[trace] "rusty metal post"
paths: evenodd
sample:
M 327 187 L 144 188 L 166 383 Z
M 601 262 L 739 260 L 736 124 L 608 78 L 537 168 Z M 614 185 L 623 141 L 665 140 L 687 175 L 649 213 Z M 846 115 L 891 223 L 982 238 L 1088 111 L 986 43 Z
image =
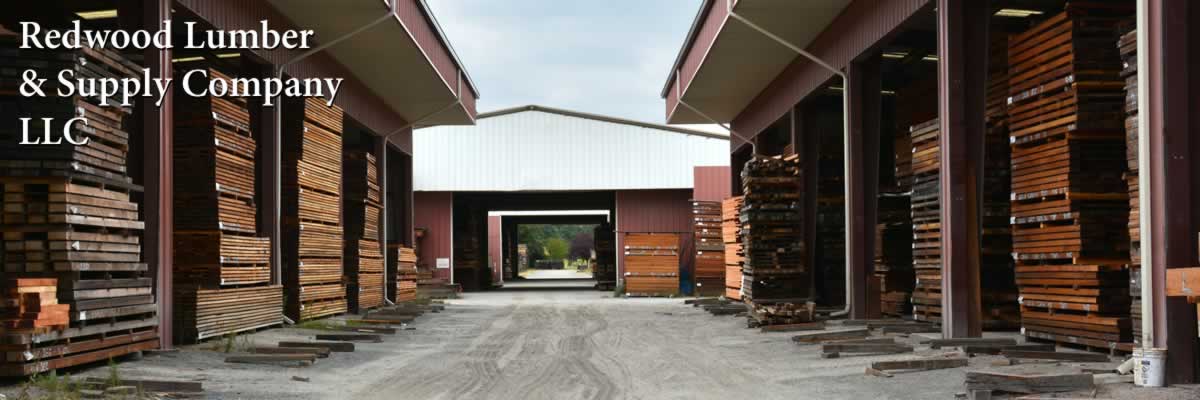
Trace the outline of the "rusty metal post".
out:
M 870 282 L 874 268 L 875 233 L 879 171 L 879 145 L 882 120 L 882 97 L 881 56 L 876 54 L 850 64 L 847 69 L 849 85 L 844 90 L 849 99 L 850 134 L 846 143 L 848 156 L 846 177 L 848 181 L 846 197 L 851 222 L 847 227 L 847 245 L 851 250 L 846 261 L 849 265 L 846 279 L 850 280 L 851 318 L 859 319 L 878 318 L 880 313 L 880 293 L 871 291 Z
M 987 73 L 989 7 L 988 2 L 969 0 L 937 0 L 939 105 L 941 160 L 940 176 L 942 275 L 942 335 L 947 338 L 979 337 L 982 333 L 980 287 L 981 186 L 984 160 L 985 104 Z
M 1171 384 L 1197 383 L 1197 324 L 1194 305 L 1188 303 L 1184 297 L 1165 297 L 1165 275 L 1168 268 L 1195 266 L 1197 259 L 1197 220 L 1200 214 L 1195 212 L 1199 174 L 1194 173 L 1200 165 L 1195 155 L 1200 149 L 1198 126 L 1194 121 L 1198 103 L 1194 94 L 1200 82 L 1190 78 L 1200 41 L 1194 40 L 1188 23 L 1200 14 L 1200 7 L 1187 0 L 1164 0 L 1160 2 L 1150 2 L 1148 27 L 1149 39 L 1149 49 L 1139 50 L 1139 55 L 1149 60 L 1149 98 L 1142 107 L 1148 113 L 1150 124 L 1148 131 L 1150 187 L 1152 241 L 1142 246 L 1152 246 L 1150 267 L 1153 278 L 1152 299 L 1142 299 L 1154 303 L 1152 316 L 1154 325 L 1154 347 L 1167 348 L 1167 381 Z
M 173 347 L 173 240 L 173 89 L 169 88 L 161 104 L 156 110 L 152 100 L 144 99 L 142 103 L 144 109 L 143 133 L 144 149 L 143 176 L 145 189 L 144 200 L 145 230 L 144 257 L 155 279 L 155 290 L 158 308 L 160 347 L 167 350 Z M 170 49 L 151 48 L 145 51 L 145 63 L 154 79 L 173 78 L 172 53 Z M 152 31 L 162 29 L 165 20 L 171 19 L 172 0 L 154 0 L 145 2 L 143 9 L 143 27 Z

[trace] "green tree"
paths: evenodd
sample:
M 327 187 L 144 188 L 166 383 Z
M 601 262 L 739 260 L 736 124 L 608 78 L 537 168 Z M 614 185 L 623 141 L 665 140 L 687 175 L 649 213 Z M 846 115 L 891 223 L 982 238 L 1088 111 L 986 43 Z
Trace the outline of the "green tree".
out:
M 547 239 L 545 245 L 547 258 L 553 260 L 561 260 L 567 257 L 569 249 L 569 243 L 565 240 L 558 237 Z

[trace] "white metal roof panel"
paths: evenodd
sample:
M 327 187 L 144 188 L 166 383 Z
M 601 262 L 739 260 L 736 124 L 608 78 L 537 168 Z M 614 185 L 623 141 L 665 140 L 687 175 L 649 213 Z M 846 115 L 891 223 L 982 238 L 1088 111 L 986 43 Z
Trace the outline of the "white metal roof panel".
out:
M 530 106 L 479 115 L 476 126 L 441 126 L 415 130 L 413 137 L 413 178 L 415 191 L 568 191 L 658 189 L 683 189 L 692 187 L 694 166 L 721 166 L 729 164 L 729 141 L 720 135 L 535 106 Z

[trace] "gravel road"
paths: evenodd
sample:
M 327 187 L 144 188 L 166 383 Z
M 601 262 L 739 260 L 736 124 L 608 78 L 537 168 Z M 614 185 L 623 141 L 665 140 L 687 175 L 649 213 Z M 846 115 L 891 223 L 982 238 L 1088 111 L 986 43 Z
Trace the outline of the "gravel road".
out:
M 789 399 L 948 399 L 963 391 L 964 369 L 898 374 L 893 378 L 864 377 L 863 369 L 873 361 L 910 358 L 915 354 L 820 359 L 818 346 L 797 346 L 789 341 L 790 333 L 763 333 L 745 328 L 744 319 L 730 316 L 717 317 L 683 304 L 681 299 L 624 299 L 577 287 L 567 291 L 526 283 L 524 290 L 506 290 L 467 294 L 461 299 L 449 301 L 445 312 L 424 315 L 414 322 L 415 330 L 401 332 L 377 344 L 360 344 L 354 353 L 337 353 L 308 367 L 224 364 L 220 341 L 187 347 L 176 353 L 147 356 L 141 361 L 120 363 L 122 377 L 203 380 L 207 397 L 217 399 Z M 238 338 L 236 346 L 269 345 L 280 340 L 302 340 L 318 331 L 274 329 Z M 1141 398 L 1198 398 L 1196 389 Z M 971 368 L 985 368 L 998 357 L 973 357 Z M 1128 389 L 1102 390 L 1106 398 L 1127 398 Z M 921 346 L 915 356 L 936 356 L 946 352 Z M 100 366 L 80 374 L 107 377 L 108 369 Z M 12 393 L 11 388 L 0 387 L 0 393 Z M 900 339 L 915 344 L 919 337 Z

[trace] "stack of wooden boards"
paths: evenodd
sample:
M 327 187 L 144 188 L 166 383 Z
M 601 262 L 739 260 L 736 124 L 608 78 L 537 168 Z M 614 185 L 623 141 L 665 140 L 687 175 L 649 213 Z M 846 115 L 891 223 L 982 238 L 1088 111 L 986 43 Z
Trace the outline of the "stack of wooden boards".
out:
M 624 282 L 626 296 L 673 296 L 679 294 L 680 240 L 680 235 L 672 233 L 627 233 L 624 238 Z
M 18 278 L 0 281 L 0 333 L 33 333 L 65 330 L 70 321 L 69 313 L 70 305 L 57 303 L 57 280 L 53 278 Z
M 414 249 L 400 245 L 393 245 L 391 249 L 395 250 L 391 259 L 396 260 L 396 293 L 395 300 L 397 303 L 402 302 L 417 300 L 417 289 L 419 276 L 417 266 L 417 256 Z
M 878 203 L 878 217 L 881 222 L 876 225 L 875 252 L 875 264 L 874 275 L 879 282 L 880 298 L 880 309 L 883 314 L 891 316 L 899 316 L 908 314 L 910 310 L 910 299 L 914 281 L 912 265 L 912 226 L 910 220 L 911 212 L 908 193 L 891 191 L 880 195 Z M 910 153 L 912 149 L 905 149 L 904 153 Z
M 371 152 L 373 141 L 367 141 L 367 145 L 348 146 L 343 153 L 343 204 L 345 215 L 344 273 L 348 282 L 346 286 L 347 306 L 350 311 L 358 313 L 384 305 L 385 293 L 385 267 L 380 234 L 382 203 L 375 156 Z
M 248 104 L 240 98 L 195 97 L 176 91 L 174 121 L 177 133 L 173 150 L 176 162 L 187 167 L 175 169 L 174 192 L 175 217 L 174 316 L 176 341 L 187 343 L 282 323 L 283 301 L 282 286 L 271 285 L 270 240 L 258 234 L 257 221 L 255 166 L 257 147 Z M 210 68 L 207 79 L 229 82 L 231 77 Z M 194 75 L 192 85 L 209 85 L 207 81 Z
M 606 222 L 597 226 L 593 231 L 594 250 L 596 255 L 596 262 L 592 277 L 597 281 L 596 288 L 600 290 L 612 290 L 616 284 L 616 253 L 615 233 L 611 225 Z M 522 268 L 527 267 L 527 252 L 518 251 L 518 265 Z
M 119 356 L 158 346 L 156 306 L 149 266 L 141 260 L 141 239 L 143 227 L 134 198 L 142 188 L 131 183 L 127 168 L 131 129 L 141 129 L 130 117 L 133 110 L 113 105 L 101 106 L 96 98 L 50 96 L 42 98 L 19 97 L 16 91 L 20 72 L 33 69 L 41 76 L 54 76 L 62 70 L 73 70 L 79 78 L 135 79 L 142 69 L 117 51 L 86 49 L 72 51 L 19 49 L 13 37 L 2 37 L 0 43 L 0 117 L 17 125 L 18 118 L 34 116 L 29 131 L 60 130 L 62 121 L 77 117 L 87 118 L 88 126 L 74 125 L 72 136 L 91 140 L 87 145 L 21 145 L 15 130 L 1 135 L 0 152 L 5 155 L 0 165 L 3 247 L 0 257 L 4 278 L 56 278 L 58 302 L 67 305 L 70 324 L 66 329 L 41 332 L 17 331 L 0 333 L 0 344 L 4 357 L 0 361 L 0 376 L 23 376 Z M 54 118 L 58 123 L 46 128 L 39 117 Z
M 831 306 L 844 304 L 846 297 L 846 268 L 845 202 L 844 181 L 845 177 L 843 141 L 837 129 L 818 129 L 819 135 L 818 141 L 819 155 L 817 162 L 816 219 L 816 237 L 812 239 L 815 249 L 805 249 L 814 253 L 810 256 L 814 261 L 813 274 L 812 280 L 817 291 L 814 295 L 822 305 Z M 817 124 L 823 124 L 835 119 L 831 118 L 822 118 Z M 813 193 L 804 193 L 805 197 Z
M 1129 286 L 1131 301 L 1131 322 L 1134 344 L 1141 344 L 1141 298 L 1140 279 L 1141 257 L 1140 250 L 1140 212 L 1138 134 L 1139 129 L 1138 120 L 1137 31 L 1133 30 L 1121 35 L 1118 44 L 1119 52 L 1123 62 L 1121 74 L 1125 81 L 1125 107 L 1126 117 L 1125 121 L 1127 170 L 1124 177 L 1128 187 L 1130 211 L 1128 223 L 1130 243 Z
M 802 172 L 797 156 L 784 157 L 756 157 L 747 162 L 742 172 L 743 201 L 739 216 L 745 263 L 743 267 L 742 296 L 755 303 L 800 302 L 808 298 L 809 278 L 802 220 L 801 187 Z
M 1120 19 L 1129 16 L 1115 7 L 1071 2 L 1066 11 L 1050 18 L 1023 33 L 1009 37 L 1009 125 L 1012 154 L 1012 199 L 1013 252 L 1021 298 L 1023 332 L 1027 337 L 1105 349 L 1130 349 L 1129 293 L 1128 272 L 1124 266 L 1129 263 L 1128 194 L 1122 175 L 1126 158 L 1123 127 L 1125 107 L 1120 55 L 1112 42 Z
M 695 278 L 697 285 L 696 289 L 700 295 L 722 295 L 725 291 L 725 246 L 722 235 L 722 214 L 721 202 L 709 201 L 691 200 L 695 254 L 694 253 Z
M 982 320 L 985 330 L 1017 330 L 1020 325 L 1020 314 L 1014 268 L 1011 255 L 1012 245 L 1010 214 L 1011 159 L 1008 130 L 1007 100 L 1009 79 L 1007 58 L 1008 44 L 1006 35 L 996 33 L 991 40 L 989 51 L 988 84 L 986 99 L 983 174 L 981 206 L 980 269 Z
M 722 240 L 724 244 L 724 259 L 725 297 L 734 300 L 742 300 L 741 290 L 742 286 L 744 257 L 740 232 L 741 225 L 739 216 L 742 205 L 743 197 L 738 196 L 721 201 L 721 220 Z
M 936 119 L 910 127 L 912 150 L 912 172 L 913 182 L 911 200 L 911 215 L 913 227 L 912 256 L 915 284 L 912 299 L 914 319 L 919 321 L 940 323 L 942 297 L 940 195 L 940 121 Z
M 343 231 L 341 223 L 341 189 L 343 116 L 341 108 L 325 106 L 325 100 L 318 98 L 296 99 L 284 99 L 282 187 L 282 243 L 284 280 L 287 291 L 286 314 L 294 320 L 305 320 L 347 312 L 346 290 L 343 280 Z

